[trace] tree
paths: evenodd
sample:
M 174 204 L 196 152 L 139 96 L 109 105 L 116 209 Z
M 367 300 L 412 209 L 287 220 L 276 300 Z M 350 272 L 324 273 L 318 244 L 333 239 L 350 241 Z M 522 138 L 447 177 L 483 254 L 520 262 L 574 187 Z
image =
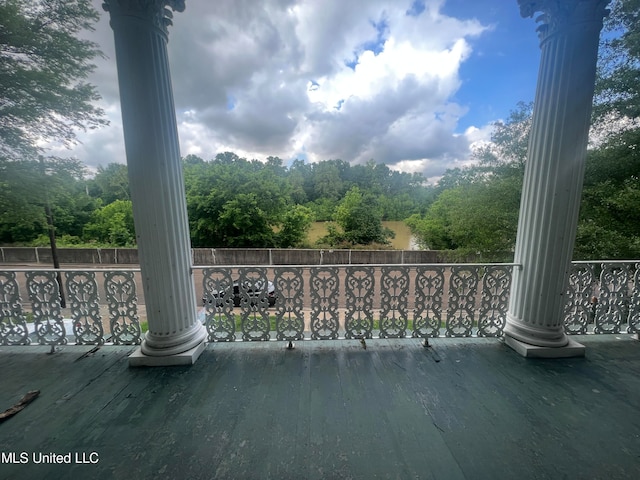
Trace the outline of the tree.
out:
M 640 217 L 638 213 L 640 196 L 640 129 L 630 129 L 613 136 L 588 155 L 574 257 L 578 259 L 621 259 L 638 258 L 640 254 Z
M 605 34 L 601 43 L 595 94 L 596 92 L 594 113 L 598 121 L 604 121 L 610 123 L 611 117 L 616 118 L 625 117 L 629 119 L 637 119 L 640 114 L 640 0 L 614 0 L 610 7 L 611 13 L 605 21 Z
M 601 53 L 596 90 L 594 117 L 599 138 L 588 153 L 574 258 L 583 259 L 604 258 L 609 259 L 636 258 L 640 253 L 640 219 L 637 213 L 637 206 L 640 199 L 640 130 L 639 126 L 640 102 L 640 0 L 615 0 L 612 4 L 612 13 L 607 22 L 607 32 Z M 495 123 L 491 143 L 480 148 L 474 154 L 479 163 L 474 167 L 447 171 L 438 185 L 440 195 L 424 216 L 414 216 L 407 222 L 424 245 L 433 248 L 454 249 L 463 254 L 467 252 L 479 253 L 489 259 L 507 259 L 501 253 L 510 251 L 515 240 L 519 192 L 525 165 L 532 114 L 532 104 L 519 103 L 506 122 Z
M 471 254 L 480 256 L 487 260 L 501 261 L 510 259 L 515 245 L 520 199 L 531 123 L 532 105 L 520 102 L 505 121 L 495 122 L 490 144 L 480 147 L 474 154 L 478 163 L 474 166 L 462 169 L 448 170 L 438 184 L 439 194 L 423 216 L 413 215 L 406 221 L 423 248 L 453 250 L 462 258 Z
M 521 179 L 511 176 L 509 177 L 497 177 L 469 185 L 448 189 L 442 192 L 423 217 L 413 216 L 406 222 L 424 247 L 439 250 L 456 250 L 460 258 L 470 254 L 479 255 L 489 261 L 511 260 L 515 243 L 521 187 Z
M 186 193 L 192 242 L 194 246 L 221 247 L 275 247 L 276 237 L 274 231 L 281 227 L 282 221 L 289 204 L 289 188 L 277 159 L 272 159 L 267 165 L 256 160 L 250 161 L 228 152 L 216 156 L 215 161 L 199 163 L 192 158 L 184 166 Z
M 77 188 L 84 175 L 84 166 L 76 160 L 51 157 L 41 157 L 36 160 L 24 160 L 8 161 L 0 155 L 0 168 L 3 180 L 0 184 L 0 204 L 5 208 L 0 216 L 0 241 L 11 242 L 34 238 L 46 232 L 50 243 L 54 269 L 60 268 L 56 244 L 56 236 L 59 232 L 56 227 L 56 212 L 67 218 L 67 223 L 73 223 L 73 201 L 78 194 L 86 196 L 84 192 L 80 193 Z M 60 301 L 62 307 L 66 305 L 60 271 L 57 276 L 61 296 Z M 77 204 L 91 205 L 85 200 Z
M 117 200 L 105 206 L 98 209 L 94 212 L 91 221 L 84 227 L 84 239 L 90 242 L 96 242 L 112 246 L 131 247 L 136 244 L 136 238 L 133 218 L 132 203 L 128 200 Z
M 578 259 L 616 259 L 637 258 L 640 254 L 640 219 L 637 212 L 640 196 L 640 0 L 614 0 L 611 5 L 611 13 L 605 22 L 605 33 L 600 52 L 594 109 L 595 130 L 598 134 L 595 146 L 588 154 L 574 257 Z
M 258 196 L 254 193 L 240 193 L 224 203 L 219 215 L 215 221 L 214 231 L 219 239 L 218 244 L 230 247 L 269 247 L 274 245 L 274 233 L 269 224 L 269 219 L 265 210 L 261 208 Z
M 363 194 L 358 186 L 354 186 L 348 191 L 336 210 L 333 221 L 341 228 L 341 232 L 334 228 L 329 230 L 329 234 L 322 240 L 334 245 L 344 242 L 353 245 L 388 244 L 390 239 L 395 235 L 391 230 L 382 225 L 380 209 L 374 196 L 370 194 Z
M 515 169 L 518 174 L 523 174 L 527 156 L 530 130 L 532 125 L 533 103 L 518 102 L 516 109 L 511 111 L 506 121 L 498 121 L 493 123 L 493 130 L 491 136 L 491 143 L 480 147 L 474 152 L 474 156 L 479 162 L 480 166 L 495 169 L 500 167 L 507 170 Z
M 75 236 L 81 235 L 83 226 L 96 206 L 95 201 L 86 195 L 83 179 L 84 175 L 84 165 L 77 160 L 52 157 L 42 157 L 38 160 L 22 160 L 8 161 L 0 157 L 0 238 L 1 243 L 26 243 L 51 230 L 57 235 L 65 234 Z
M 97 172 L 93 179 L 88 182 L 88 189 L 91 196 L 101 199 L 105 206 L 117 200 L 130 200 L 130 195 L 127 166 L 126 164 L 114 163 L 109 163 L 106 167 L 98 166 Z
M 300 205 L 296 205 L 285 212 L 282 222 L 282 226 L 280 230 L 276 235 L 276 245 L 281 248 L 298 247 L 304 245 L 305 240 L 312 223 L 313 215 L 312 211 L 307 207 Z
M 76 141 L 75 129 L 94 128 L 104 124 L 102 110 L 93 104 L 99 97 L 94 87 L 85 81 L 94 68 L 90 60 L 101 54 L 96 44 L 76 37 L 82 29 L 92 29 L 99 16 L 88 0 L 0 0 L 0 7 L 0 93 L 0 160 L 4 163 L 9 160 L 34 160 L 44 152 L 43 144 L 56 141 L 68 147 Z M 36 177 L 43 180 L 41 193 L 44 198 L 44 212 L 51 245 L 54 267 L 59 268 L 56 251 L 54 216 L 55 205 L 50 196 L 51 182 L 46 180 L 49 176 L 45 163 L 40 161 L 41 173 Z M 64 296 L 61 296 L 61 306 L 65 305 Z M 58 274 L 61 293 L 62 284 Z
M 69 146 L 76 141 L 75 130 L 97 127 L 106 123 L 102 118 L 103 111 L 92 103 L 100 98 L 94 87 L 85 81 L 94 68 L 91 60 L 101 54 L 96 44 L 76 37 L 82 29 L 91 30 L 99 15 L 93 7 L 90 0 L 0 0 L 0 83 L 2 87 L 0 98 L 0 156 L 15 159 L 26 155 L 32 158 L 42 152 L 41 143 L 54 141 Z
M 343 195 L 345 191 L 341 173 L 345 171 L 349 164 L 340 160 L 332 160 L 317 163 L 313 165 L 311 182 L 313 187 L 313 191 L 309 198 L 313 200 L 320 198 L 338 201 Z
M 44 232 L 46 223 L 41 194 L 43 185 L 37 181 L 40 177 L 38 165 L 32 161 L 24 161 L 8 162 L 0 156 L 0 218 L 0 243 L 28 242 Z
M 287 172 L 287 179 L 291 189 L 291 198 L 294 203 L 301 205 L 307 202 L 308 200 L 307 194 L 305 188 L 305 183 L 309 180 L 311 169 L 312 168 L 301 160 L 294 160 Z

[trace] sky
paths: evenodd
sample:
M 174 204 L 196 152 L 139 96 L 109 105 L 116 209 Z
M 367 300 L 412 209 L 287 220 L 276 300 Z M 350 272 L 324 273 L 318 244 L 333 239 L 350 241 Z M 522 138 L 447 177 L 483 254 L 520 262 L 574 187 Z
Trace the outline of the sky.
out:
M 517 0 L 187 0 L 185 12 L 174 13 L 168 48 L 182 156 L 193 153 L 207 160 L 227 150 L 249 159 L 283 158 L 285 165 L 296 159 L 312 162 L 339 158 L 357 165 L 372 160 L 406 172 L 421 172 L 426 178 L 437 179 L 447 169 L 469 164 L 473 146 L 490 139 L 491 123 L 507 118 L 518 102 L 534 99 L 540 53 L 534 20 L 520 18 Z M 113 37 L 101 0 L 93 0 L 102 17 L 94 30 L 83 35 L 99 44 L 106 58 L 96 60 L 96 70 L 89 79 L 97 88 L 110 126 L 77 134 L 81 143 L 65 154 L 76 157 L 92 169 L 113 162 L 126 163 L 120 112 Z

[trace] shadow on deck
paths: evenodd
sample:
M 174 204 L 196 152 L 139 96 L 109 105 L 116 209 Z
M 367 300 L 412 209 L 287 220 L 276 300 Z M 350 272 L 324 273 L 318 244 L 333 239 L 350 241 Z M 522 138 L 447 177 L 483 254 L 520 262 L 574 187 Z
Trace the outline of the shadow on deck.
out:
M 586 359 L 526 360 L 496 339 L 434 339 L 431 348 L 422 348 L 418 340 L 369 340 L 365 351 L 357 341 L 325 342 L 298 342 L 296 350 L 286 351 L 282 342 L 211 344 L 193 367 L 128 368 L 127 357 L 134 347 L 105 346 L 85 357 L 91 346 L 66 346 L 48 356 L 49 347 L 0 347 L 0 411 L 15 404 L 29 390 L 40 389 L 41 395 L 21 412 L 0 424 L 0 478 L 127 478 L 336 479 L 340 478 L 443 479 L 581 478 L 640 479 L 640 344 L 629 335 L 578 338 L 588 347 Z M 40 454 L 71 454 L 72 464 L 36 464 Z M 98 464 L 74 464 L 76 452 L 80 459 L 99 459 Z M 25 451 L 28 463 L 10 464 L 11 451 L 19 461 Z

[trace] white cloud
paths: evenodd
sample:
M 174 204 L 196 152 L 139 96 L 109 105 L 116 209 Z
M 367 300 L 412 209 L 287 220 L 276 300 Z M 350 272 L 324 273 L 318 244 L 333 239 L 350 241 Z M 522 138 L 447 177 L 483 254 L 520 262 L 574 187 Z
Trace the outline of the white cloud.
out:
M 494 128 L 492 123 L 479 128 L 477 127 L 469 127 L 465 130 L 464 135 L 468 141 L 470 149 L 473 150 L 488 144 L 491 143 L 491 136 Z
M 467 111 L 454 100 L 461 83 L 458 69 L 473 51 L 473 41 L 488 29 L 475 20 L 459 20 L 441 14 L 442 1 L 427 1 L 419 17 L 406 15 L 413 1 L 275 0 L 218 0 L 214 2 L 187 2 L 186 11 L 175 15 L 169 36 L 169 52 L 182 154 L 194 153 L 210 159 L 223 149 L 257 159 L 275 155 L 287 160 L 303 152 L 310 161 L 338 158 L 361 163 L 372 158 L 398 169 L 422 168 L 427 176 L 440 175 L 449 165 L 467 160 L 471 143 L 477 141 L 475 132 L 456 133 L 458 121 Z M 91 166 L 125 159 L 119 115 L 113 34 L 108 26 L 108 16 L 105 12 L 92 38 L 99 42 L 109 59 L 100 61 L 92 81 L 99 87 L 112 126 L 80 136 L 84 144 L 72 153 Z M 101 0 L 93 2 L 99 9 Z

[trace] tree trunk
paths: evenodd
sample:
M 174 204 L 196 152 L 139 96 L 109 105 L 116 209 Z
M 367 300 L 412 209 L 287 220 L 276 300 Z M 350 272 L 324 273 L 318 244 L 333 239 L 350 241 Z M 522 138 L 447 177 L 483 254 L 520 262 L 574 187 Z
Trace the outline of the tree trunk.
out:
M 55 227 L 54 227 L 52 211 L 47 198 L 45 205 L 45 214 L 48 228 L 48 232 L 54 268 L 59 269 L 60 267 L 55 236 Z M 66 308 L 66 303 L 61 273 L 57 270 L 56 275 L 57 282 L 59 286 L 60 301 L 60 305 L 62 308 Z

